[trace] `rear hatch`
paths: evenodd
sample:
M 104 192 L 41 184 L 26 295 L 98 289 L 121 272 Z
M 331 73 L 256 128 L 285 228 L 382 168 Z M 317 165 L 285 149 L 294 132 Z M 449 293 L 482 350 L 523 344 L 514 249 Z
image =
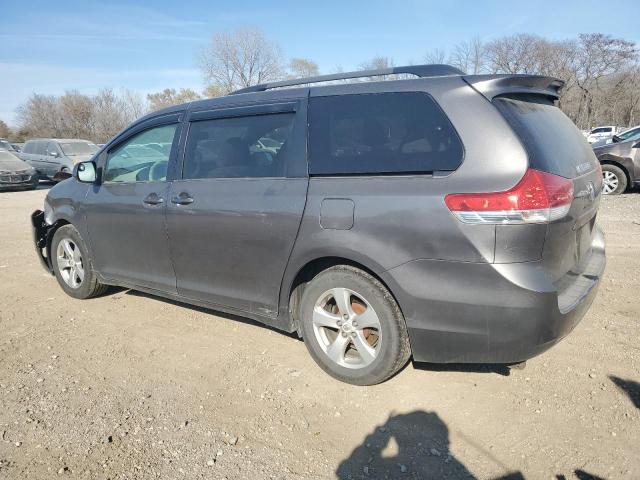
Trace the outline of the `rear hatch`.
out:
M 573 199 L 566 215 L 549 223 L 542 253 L 542 263 L 547 274 L 557 286 L 560 292 L 573 287 L 576 280 L 591 267 L 590 263 L 595 232 L 595 221 L 601 194 L 602 178 L 599 162 L 585 138 L 572 122 L 553 102 L 548 96 L 531 94 L 514 94 L 494 97 L 492 101 L 520 138 L 528 153 L 530 168 L 568 179 L 573 182 Z

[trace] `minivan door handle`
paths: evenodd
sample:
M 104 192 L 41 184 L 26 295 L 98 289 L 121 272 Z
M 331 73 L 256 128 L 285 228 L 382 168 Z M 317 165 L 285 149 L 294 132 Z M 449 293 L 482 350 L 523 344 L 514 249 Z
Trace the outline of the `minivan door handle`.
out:
M 194 202 L 194 199 L 186 192 L 182 192 L 177 195 L 172 197 L 171 202 L 177 205 L 186 205 L 190 204 Z
M 148 195 L 143 199 L 143 203 L 144 203 L 148 205 L 158 205 L 163 203 L 164 199 L 156 193 L 155 192 Z

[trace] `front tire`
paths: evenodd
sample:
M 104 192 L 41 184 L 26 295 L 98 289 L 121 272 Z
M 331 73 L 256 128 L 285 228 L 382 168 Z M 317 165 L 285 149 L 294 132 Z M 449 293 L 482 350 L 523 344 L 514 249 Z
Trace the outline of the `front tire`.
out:
M 410 356 L 409 340 L 404 318 L 394 298 L 382 283 L 368 273 L 351 266 L 339 265 L 325 270 L 312 279 L 305 288 L 300 305 L 300 327 L 305 344 L 311 356 L 325 372 L 337 379 L 355 385 L 373 385 L 389 379 L 406 364 Z
M 99 283 L 88 255 L 88 251 L 85 244 L 76 228 L 72 225 L 64 225 L 55 232 L 51 247 L 51 260 L 56 278 L 60 286 L 69 296 L 79 299 L 88 299 L 102 294 L 107 290 L 108 286 Z
M 603 181 L 602 193 L 606 195 L 618 195 L 624 193 L 627 188 L 627 178 L 625 172 L 620 168 L 614 165 L 608 164 L 602 165 Z

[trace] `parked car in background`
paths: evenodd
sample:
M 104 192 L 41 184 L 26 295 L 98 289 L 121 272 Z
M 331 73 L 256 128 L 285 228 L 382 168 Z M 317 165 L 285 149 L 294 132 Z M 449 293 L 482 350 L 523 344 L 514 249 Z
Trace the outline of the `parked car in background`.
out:
M 38 184 L 38 176 L 34 168 L 20 159 L 11 151 L 4 149 L 0 149 L 0 190 L 13 189 L 35 189 Z
M 635 126 L 637 127 L 630 128 L 614 135 L 611 137 L 599 140 L 591 144 L 593 149 L 595 148 L 612 143 L 617 143 L 636 138 L 640 135 L 640 126 Z
M 11 143 L 4 139 L 0 139 L 0 150 L 3 150 L 15 153 L 16 151 L 12 145 Z
M 614 126 L 601 126 L 591 130 L 587 138 L 588 142 L 591 143 L 611 137 L 618 132 L 618 127 Z
M 629 187 L 640 183 L 640 130 L 626 136 L 626 139 L 615 140 L 611 143 L 597 147 L 593 149 L 602 167 L 603 177 L 603 193 L 606 195 L 616 195 L 625 192 Z
M 342 381 L 363 385 L 383 382 L 404 366 L 410 357 L 423 362 L 518 363 L 541 353 L 571 332 L 593 301 L 605 266 L 604 238 L 595 220 L 599 205 L 602 179 L 597 158 L 571 120 L 554 103 L 564 82 L 548 77 L 520 75 L 467 75 L 448 65 L 423 65 L 321 76 L 249 87 L 232 95 L 178 105 L 143 117 L 112 139 L 92 160 L 76 165 L 73 177 L 50 189 L 42 210 L 32 213 L 34 236 L 42 263 L 68 295 L 82 300 L 103 293 L 107 285 L 121 285 L 189 303 L 248 317 L 288 332 L 298 332 L 320 368 Z M 364 82 L 306 87 L 312 83 L 392 74 L 414 75 L 417 79 Z
M 57 172 L 66 172 L 71 173 L 74 165 L 78 163 L 89 159 L 98 151 L 98 147 L 90 141 L 78 139 L 33 139 L 27 141 L 19 155 L 21 159 L 33 166 L 41 177 L 53 180 Z

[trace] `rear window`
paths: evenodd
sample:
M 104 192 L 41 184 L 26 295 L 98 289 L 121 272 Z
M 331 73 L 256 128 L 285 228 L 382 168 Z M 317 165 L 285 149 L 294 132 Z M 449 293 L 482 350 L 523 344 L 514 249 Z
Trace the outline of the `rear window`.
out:
M 597 160 L 589 144 L 575 125 L 552 101 L 540 96 L 522 96 L 517 98 L 505 97 L 494 98 L 494 103 L 521 139 L 528 153 L 530 167 L 539 170 L 569 178 L 573 178 L 592 170 L 597 165 Z
M 459 138 L 445 114 L 428 94 L 417 92 L 389 93 L 318 97 L 310 99 L 309 156 L 309 173 L 319 175 L 379 174 L 427 173 L 437 171 L 451 171 L 457 169 L 463 159 L 463 148 Z

